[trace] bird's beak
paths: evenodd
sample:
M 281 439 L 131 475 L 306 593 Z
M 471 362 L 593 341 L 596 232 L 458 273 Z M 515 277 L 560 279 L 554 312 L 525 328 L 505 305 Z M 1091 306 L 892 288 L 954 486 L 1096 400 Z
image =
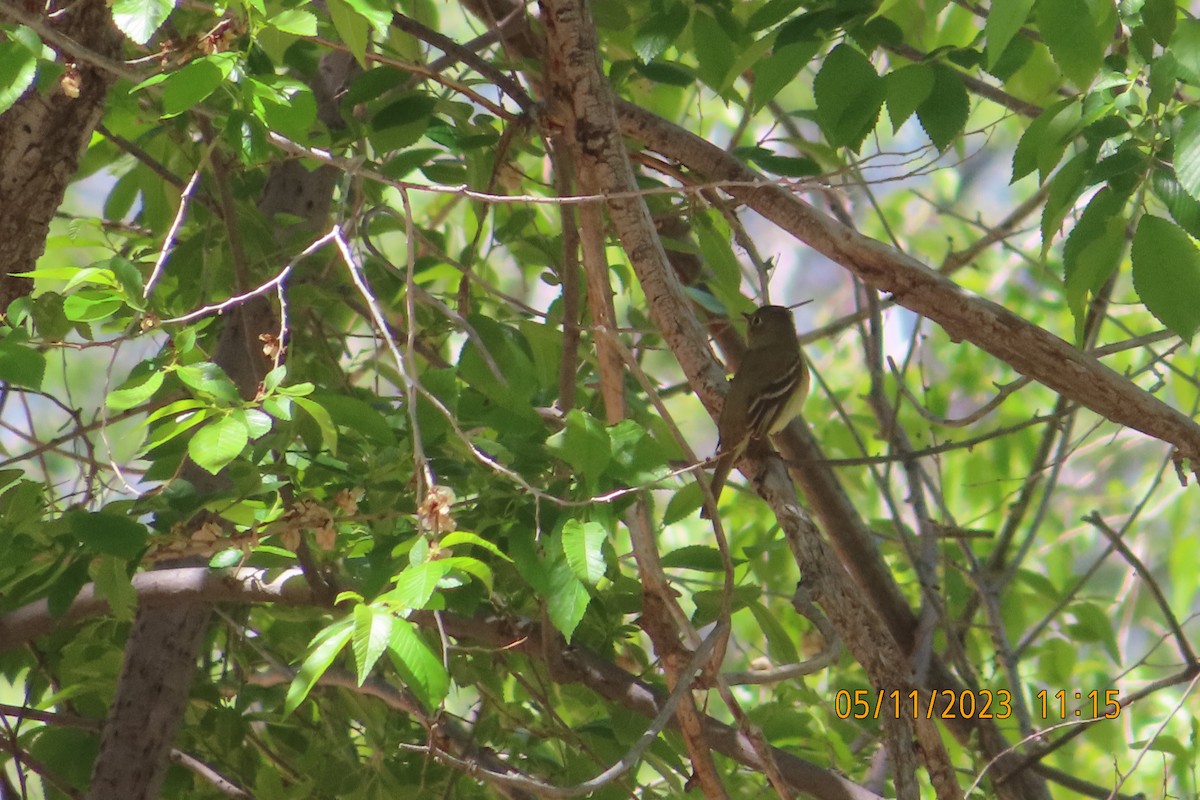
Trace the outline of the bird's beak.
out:
M 753 314 L 742 312 L 741 316 L 742 315 L 745 321 L 749 322 L 753 315 Z

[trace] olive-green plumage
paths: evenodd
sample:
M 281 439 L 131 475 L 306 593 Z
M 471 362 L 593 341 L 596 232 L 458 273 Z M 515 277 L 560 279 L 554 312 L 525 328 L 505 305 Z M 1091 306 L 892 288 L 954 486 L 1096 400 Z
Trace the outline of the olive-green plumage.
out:
M 715 467 L 711 483 L 712 495 L 718 500 L 729 473 L 751 441 L 764 438 L 781 430 L 800 412 L 809 387 L 809 372 L 800 348 L 790 310 L 782 306 L 767 305 L 748 315 L 747 348 L 733 378 L 718 420 L 720 456 Z

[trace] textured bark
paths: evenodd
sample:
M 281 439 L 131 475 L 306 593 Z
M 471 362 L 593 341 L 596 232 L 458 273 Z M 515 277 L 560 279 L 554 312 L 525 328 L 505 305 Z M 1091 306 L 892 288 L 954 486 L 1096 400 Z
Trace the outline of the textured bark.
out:
M 44 97 L 31 87 L 14 106 L 0 116 L 0 266 L 0 312 L 4 312 L 12 301 L 32 291 L 32 279 L 13 277 L 13 273 L 31 271 L 44 250 L 50 222 L 61 203 L 89 139 L 104 110 L 104 102 L 116 76 L 86 64 L 78 64 L 79 96 L 70 98 L 57 84 Z M 53 3 L 51 10 L 61 12 L 53 21 L 47 19 L 44 25 L 102 55 L 115 58 L 122 42 L 103 0 L 83 0 L 77 3 Z M 69 62 L 61 53 L 59 61 Z

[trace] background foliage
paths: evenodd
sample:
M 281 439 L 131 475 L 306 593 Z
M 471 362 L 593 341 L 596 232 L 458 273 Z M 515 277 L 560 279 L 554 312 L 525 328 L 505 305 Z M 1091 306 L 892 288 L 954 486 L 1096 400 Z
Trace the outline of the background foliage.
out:
M 171 555 L 198 554 L 215 567 L 301 568 L 315 588 L 308 602 L 223 605 L 208 634 L 175 748 L 192 760 L 167 773 L 168 797 L 228 794 L 198 763 L 257 797 L 524 796 L 429 749 L 499 772 L 566 786 L 592 778 L 624 755 L 650 721 L 569 666 L 592 657 L 663 688 L 663 667 L 649 637 L 628 520 L 646 502 L 667 576 L 688 622 L 705 632 L 732 605 L 724 670 L 746 718 L 740 721 L 714 690 L 683 701 L 883 796 L 892 795 L 881 721 L 844 704 L 885 691 L 793 595 L 803 578 L 769 509 L 744 485 L 721 501 L 732 561 L 721 560 L 689 464 L 712 453 L 715 432 L 611 227 L 604 252 L 618 329 L 608 333 L 589 315 L 577 259 L 570 170 L 541 94 L 550 64 L 512 40 L 544 33 L 534 6 L 491 38 L 501 5 L 355 0 L 180 5 L 122 0 L 111 5 L 127 57 L 34 273 L 35 291 L 9 307 L 0 348 L 5 456 L 0 464 L 0 605 L 9 619 L 29 603 L 46 600 L 46 632 L 2 651 L 7 797 L 84 792 L 136 603 L 134 574 Z M 604 73 L 616 95 L 714 143 L 835 219 L 927 264 L 962 287 L 1095 355 L 1132 385 L 1191 417 L 1199 401 L 1192 338 L 1200 326 L 1200 22 L 1174 0 L 857 1 L 598 0 L 592 4 Z M 639 184 L 693 313 L 727 349 L 730 319 L 760 303 L 816 300 L 795 314 L 818 385 L 803 414 L 837 477 L 923 630 L 910 669 L 920 677 L 941 656 L 978 698 L 1007 691 L 1014 712 L 996 725 L 1053 796 L 1197 796 L 1196 658 L 1191 648 L 1200 557 L 1195 490 L 1180 483 L 1170 445 L 1112 422 L 905 308 L 906 297 L 869 289 L 846 264 L 816 254 L 690 168 L 628 139 Z M 72 52 L 0 6 L 0 109 L 26 92 L 71 92 Z M 271 300 L 281 328 L 260 343 L 272 369 L 251 400 L 213 362 L 223 322 L 251 289 Z M 678 732 L 668 731 L 597 797 L 681 795 L 695 767 Z M 272 214 L 261 202 L 272 166 L 294 157 L 332 177 L 329 215 Z M 1003 795 L 979 742 L 939 728 L 963 791 Z M 313 82 L 329 52 L 355 59 L 331 125 Z M 716 769 L 731 797 L 770 792 L 764 770 L 720 751 Z M 616 336 L 625 412 L 614 421 L 599 353 Z M 111 611 L 56 623 L 88 583 Z M 179 476 L 186 458 L 223 480 L 209 490 Z M 430 32 L 469 46 L 481 64 L 447 51 Z M 1103 720 L 1110 690 L 1122 700 L 1118 718 Z

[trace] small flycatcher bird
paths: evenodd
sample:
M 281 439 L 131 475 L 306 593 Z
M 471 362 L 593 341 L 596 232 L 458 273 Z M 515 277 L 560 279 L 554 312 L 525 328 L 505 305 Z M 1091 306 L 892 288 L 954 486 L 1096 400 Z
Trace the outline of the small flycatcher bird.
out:
M 719 440 L 717 461 L 711 483 L 712 494 L 718 501 L 728 474 L 752 441 L 763 439 L 783 429 L 800 411 L 809 389 L 810 374 L 798 341 L 791 311 L 783 306 L 767 305 L 750 314 L 744 315 L 748 323 L 747 348 L 735 373 L 718 419 Z M 708 517 L 705 508 L 701 516 Z

